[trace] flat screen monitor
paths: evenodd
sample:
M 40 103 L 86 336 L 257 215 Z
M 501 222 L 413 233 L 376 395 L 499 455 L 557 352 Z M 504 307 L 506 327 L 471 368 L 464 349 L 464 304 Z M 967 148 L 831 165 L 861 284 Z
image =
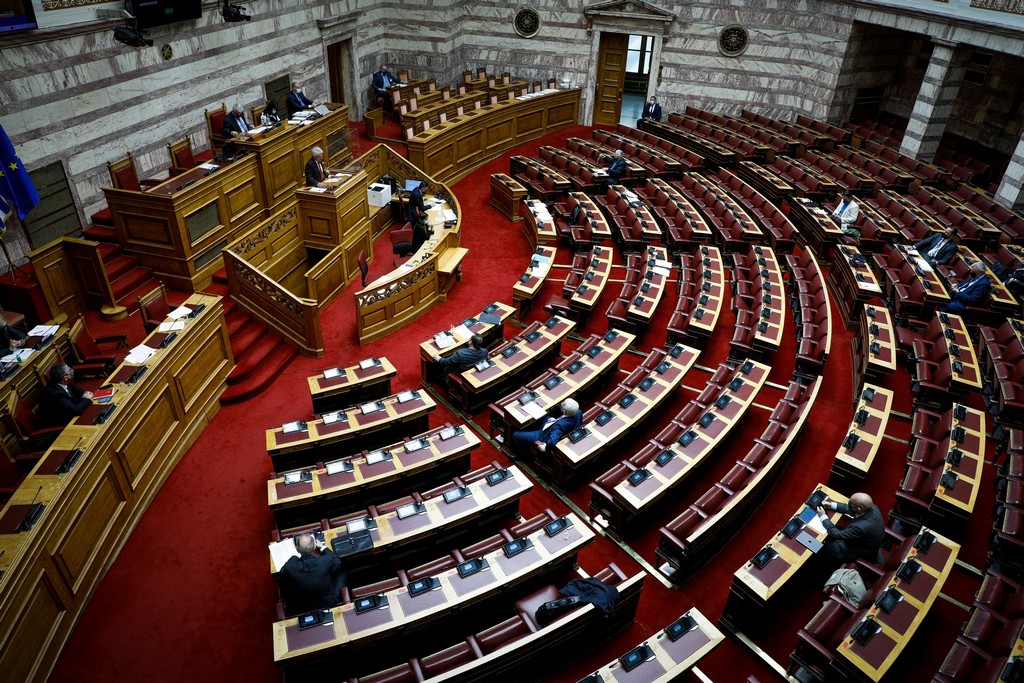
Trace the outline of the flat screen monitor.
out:
M 138 28 L 143 29 L 185 21 L 199 19 L 202 15 L 202 5 L 201 0 L 128 0 L 129 11 L 136 19 Z

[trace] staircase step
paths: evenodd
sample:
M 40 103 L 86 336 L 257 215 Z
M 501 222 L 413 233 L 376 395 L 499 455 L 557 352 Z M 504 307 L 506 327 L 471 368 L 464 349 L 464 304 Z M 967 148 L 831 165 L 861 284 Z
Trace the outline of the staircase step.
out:
M 117 234 L 112 225 L 108 226 L 96 222 L 96 218 L 94 215 L 93 220 L 93 225 L 83 230 L 83 237 L 87 239 L 103 243 L 108 243 L 117 244 Z
M 101 242 L 98 247 L 101 257 L 104 264 L 108 263 L 121 254 L 121 247 L 117 244 L 106 242 Z
M 291 362 L 298 354 L 298 347 L 281 339 L 273 351 L 262 364 L 243 381 L 233 384 L 229 384 L 219 400 L 224 405 L 243 402 L 263 392 Z
M 265 325 L 258 337 L 252 341 L 235 355 L 235 367 L 227 378 L 228 385 L 236 384 L 246 379 L 260 368 L 282 343 L 283 339 L 279 333 L 267 331 Z M 232 350 L 234 351 L 236 345 L 232 339 Z
M 240 358 L 248 352 L 250 347 L 258 343 L 261 338 L 267 334 L 267 325 L 263 323 L 250 318 L 237 332 L 233 333 L 229 332 L 231 347 L 237 365 L 240 361 Z
M 226 267 L 222 267 L 212 275 L 212 279 L 214 283 L 228 284 L 227 283 Z
M 251 315 L 246 312 L 236 308 L 230 311 L 225 311 L 226 326 L 229 337 L 234 337 L 244 325 L 245 325 L 252 319 Z
M 150 292 L 161 284 L 150 275 L 150 277 L 134 288 L 116 300 L 119 305 L 125 307 L 129 315 L 138 310 L 138 298 Z M 168 290 L 168 301 L 173 304 L 171 292 Z
M 136 266 L 131 268 L 119 277 L 111 280 L 111 287 L 115 300 L 120 303 L 124 296 L 136 289 L 148 281 L 153 280 L 151 269 Z
M 107 207 L 95 213 L 90 216 L 91 222 L 94 226 L 101 226 L 113 229 L 114 224 L 113 222 L 111 210 Z
M 108 279 L 112 284 L 121 278 L 133 269 L 138 267 L 138 261 L 133 257 L 118 253 L 110 260 L 104 260 L 104 267 L 106 271 Z M 150 274 L 149 269 L 138 268 Z
M 229 289 L 226 284 L 214 281 L 204 289 L 204 293 L 213 295 L 217 295 L 225 297 L 229 296 Z

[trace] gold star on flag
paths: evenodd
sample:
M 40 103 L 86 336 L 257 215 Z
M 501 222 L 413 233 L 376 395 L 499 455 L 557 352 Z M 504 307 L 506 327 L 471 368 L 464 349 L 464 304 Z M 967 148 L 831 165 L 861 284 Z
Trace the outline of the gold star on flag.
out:
M 18 166 L 16 163 L 12 162 L 13 163 L 9 164 L 9 168 L 13 171 L 17 171 L 18 170 Z

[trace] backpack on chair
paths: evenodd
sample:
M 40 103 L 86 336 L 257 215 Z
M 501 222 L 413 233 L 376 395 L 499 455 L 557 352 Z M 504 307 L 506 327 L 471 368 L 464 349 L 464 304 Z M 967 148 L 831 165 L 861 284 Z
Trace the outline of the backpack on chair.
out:
M 862 578 L 857 570 L 852 568 L 840 568 L 835 571 L 826 582 L 823 590 L 827 594 L 832 586 L 836 586 L 840 596 L 842 597 L 855 607 L 859 607 L 862 599 L 867 590 Z

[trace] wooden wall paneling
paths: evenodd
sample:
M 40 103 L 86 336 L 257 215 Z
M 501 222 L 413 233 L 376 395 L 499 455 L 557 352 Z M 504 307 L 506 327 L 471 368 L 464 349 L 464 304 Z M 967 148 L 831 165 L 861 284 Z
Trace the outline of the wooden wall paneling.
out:
M 11 681 L 45 680 L 54 661 L 47 661 L 44 655 L 52 648 L 59 652 L 62 641 L 54 649 L 53 642 L 58 633 L 66 629 L 67 602 L 55 585 L 55 580 L 47 573 L 48 557 L 40 553 L 25 571 L 28 586 L 17 586 L 17 594 L 25 598 L 20 605 L 10 608 L 4 621 L 11 626 L 0 646 L 0 668 Z
M 87 308 L 83 293 L 79 288 L 72 264 L 67 257 L 63 240 L 57 240 L 29 253 L 29 257 L 50 311 L 55 318 L 62 316 L 66 319 L 71 319 L 77 316 Z
M 103 264 L 99 248 L 99 243 L 86 240 L 71 238 L 63 238 L 66 253 L 71 261 L 79 285 L 89 308 L 106 308 L 113 309 L 116 305 L 112 289 Z
M 345 261 L 345 246 L 338 246 L 329 252 L 315 265 L 306 272 L 307 288 L 309 297 L 317 302 L 321 310 L 327 306 L 342 291 L 349 279 Z M 355 275 L 359 272 L 357 267 Z

